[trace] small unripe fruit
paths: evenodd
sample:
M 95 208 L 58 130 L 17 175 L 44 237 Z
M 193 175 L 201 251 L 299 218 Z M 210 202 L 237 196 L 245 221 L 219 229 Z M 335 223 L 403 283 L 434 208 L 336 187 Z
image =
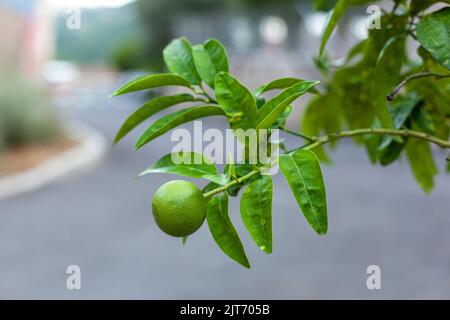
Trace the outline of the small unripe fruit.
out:
M 160 229 L 171 236 L 180 237 L 184 237 L 190 235 L 200 228 L 204 221 L 205 217 L 205 210 L 207 203 L 200 189 L 194 184 L 190 182 L 182 180 L 174 180 L 162 185 L 154 194 L 152 202 L 152 209 L 154 218 Z

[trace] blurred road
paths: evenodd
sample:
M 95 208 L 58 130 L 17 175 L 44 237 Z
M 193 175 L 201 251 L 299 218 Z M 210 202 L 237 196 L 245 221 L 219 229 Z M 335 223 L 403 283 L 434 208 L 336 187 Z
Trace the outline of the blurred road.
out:
M 334 166 L 323 168 L 327 187 L 330 229 L 328 235 L 320 237 L 313 233 L 300 212 L 288 187 L 280 174 L 275 177 L 273 220 L 274 253 L 268 256 L 258 250 L 244 229 L 239 216 L 239 204 L 236 198 L 232 200 L 231 215 L 244 243 L 252 268 L 247 270 L 229 260 L 216 246 L 205 224 L 183 247 L 180 240 L 166 236 L 157 229 L 151 215 L 150 204 L 152 194 L 160 185 L 175 177 L 161 174 L 134 180 L 134 176 L 170 150 L 167 134 L 138 152 L 133 152 L 132 146 L 136 133 L 108 152 L 105 161 L 96 167 L 60 180 L 37 191 L 0 202 L 0 298 L 60 298 L 64 299 L 87 298 L 125 298 L 182 299 L 186 298 L 229 299 L 379 298 L 450 298 L 450 243 L 449 176 L 441 175 L 436 182 L 437 186 L 432 195 L 424 195 L 413 179 L 405 163 L 386 168 L 372 167 L 368 162 L 365 152 L 345 142 L 332 154 Z M 100 130 L 111 141 L 116 130 L 129 112 L 140 103 L 125 97 L 114 99 L 99 98 L 83 108 L 67 108 L 63 111 L 71 118 L 83 121 Z M 82 272 L 82 290 L 66 290 L 66 267 L 73 264 L 80 265 Z M 366 268 L 373 264 L 381 266 L 382 290 L 367 290 L 366 285 Z M 220 118 L 210 118 L 204 125 L 225 128 L 225 123 Z M 445 156 L 441 156 L 439 165 L 443 168 Z M 288 137 L 289 144 L 296 143 Z

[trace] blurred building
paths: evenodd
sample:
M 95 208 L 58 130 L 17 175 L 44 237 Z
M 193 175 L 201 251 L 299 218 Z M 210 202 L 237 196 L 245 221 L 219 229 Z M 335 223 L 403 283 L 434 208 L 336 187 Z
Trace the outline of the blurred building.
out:
M 53 53 L 53 41 L 54 37 L 49 8 L 45 0 L 0 0 L 0 29 L 3 30 L 0 45 L 0 66 L 1 70 L 17 70 L 23 74 L 35 78 L 40 77 L 44 63 L 50 59 Z

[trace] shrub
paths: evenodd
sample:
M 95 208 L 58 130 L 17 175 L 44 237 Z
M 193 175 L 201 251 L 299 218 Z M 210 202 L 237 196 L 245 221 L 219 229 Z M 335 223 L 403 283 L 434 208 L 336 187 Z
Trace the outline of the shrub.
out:
M 0 150 L 7 148 L 28 144 L 41 143 L 45 143 L 54 138 L 58 131 L 57 118 L 55 113 L 49 101 L 44 93 L 36 86 L 16 76 L 4 77 L 0 82 Z

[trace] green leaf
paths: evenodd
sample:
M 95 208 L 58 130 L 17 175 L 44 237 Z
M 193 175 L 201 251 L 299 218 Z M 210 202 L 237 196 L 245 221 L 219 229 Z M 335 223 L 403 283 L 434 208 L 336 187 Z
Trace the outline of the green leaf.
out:
M 171 74 L 157 74 L 155 75 L 143 76 L 133 80 L 127 83 L 121 87 L 117 90 L 113 92 L 112 96 L 117 96 L 128 93 L 159 87 L 168 86 L 177 86 L 190 87 L 190 84 L 183 78 L 177 75 Z
M 360 41 L 349 50 L 344 60 L 344 65 L 347 64 L 354 58 L 358 55 L 361 54 L 363 54 L 365 50 L 368 43 L 368 39 L 363 39 L 365 40 Z
M 233 158 L 230 152 L 228 155 L 227 163 L 224 168 L 224 173 L 229 181 L 234 178 L 237 178 L 236 167 L 233 161 Z
M 424 191 L 427 193 L 431 192 L 434 186 L 434 176 L 438 174 L 438 170 L 434 161 L 429 143 L 416 139 L 409 139 L 405 149 L 407 157 L 409 161 L 412 172 L 415 178 Z
M 407 120 L 411 115 L 414 110 L 418 105 L 420 101 L 416 96 L 410 96 L 402 99 L 398 99 L 393 105 L 392 111 L 391 111 L 395 129 L 401 129 L 405 124 Z M 382 150 L 388 146 L 394 139 L 390 136 L 386 136 L 382 138 L 379 147 L 378 145 L 378 150 Z
M 259 96 L 255 96 L 256 103 L 258 111 L 265 103 L 266 101 L 267 100 L 263 97 Z
M 338 0 L 314 0 L 314 6 L 315 10 L 323 11 L 327 11 L 332 9 L 336 4 Z
M 275 80 L 270 82 L 270 83 L 262 85 L 255 91 L 255 97 L 259 97 L 261 95 L 265 92 L 277 89 L 283 89 L 291 87 L 299 83 L 306 81 L 306 80 L 295 78 L 290 77 L 286 77 L 284 78 L 277 79 Z M 314 88 L 311 88 L 309 92 L 317 93 L 319 92 Z
M 416 109 L 414 114 L 414 118 L 415 122 L 420 129 L 422 131 L 427 133 L 431 135 L 435 135 L 436 133 L 436 125 L 432 116 L 426 109 L 424 105 L 423 107 Z
M 342 128 L 343 119 L 342 111 L 334 96 L 326 94 L 318 96 L 312 99 L 308 105 L 304 114 L 300 121 L 301 121 L 300 126 L 302 132 L 310 136 L 317 136 L 324 135 L 340 131 Z M 322 163 L 330 164 L 331 160 L 323 147 L 317 147 L 312 150 Z M 330 142 L 331 147 L 335 146 L 338 140 Z
M 206 175 L 202 177 L 212 182 L 214 185 L 218 186 L 222 186 L 228 183 L 229 181 L 225 174 L 216 174 L 212 175 Z
M 416 15 L 420 12 L 426 9 L 434 4 L 441 2 L 441 3 L 445 3 L 450 4 L 450 0 L 415 0 L 411 1 L 409 11 L 411 15 Z
M 165 116 L 159 119 L 150 126 L 139 139 L 135 147 L 137 149 L 141 148 L 144 145 L 163 134 L 176 127 L 180 125 L 203 117 L 221 115 L 225 115 L 223 109 L 217 106 L 208 105 L 206 106 L 193 107 L 182 110 L 177 111 L 171 114 Z
M 207 175 L 213 175 L 217 174 L 217 170 L 212 161 L 202 154 L 191 152 L 180 152 L 178 153 L 171 153 L 164 156 L 143 172 L 138 176 L 141 176 L 152 173 L 170 173 L 193 178 L 201 178 Z
M 214 88 L 215 80 L 217 73 L 222 72 L 228 72 L 228 68 L 229 68 L 227 55 L 226 50 L 222 44 L 218 40 L 214 39 L 208 39 L 205 43 L 201 45 L 197 45 L 193 47 L 193 56 L 196 68 L 202 80 L 212 88 Z
M 246 256 L 242 243 L 229 217 L 228 208 L 228 196 L 225 192 L 210 200 L 206 209 L 206 217 L 209 228 L 215 241 L 220 248 L 226 255 L 246 268 L 250 268 L 250 265 Z
M 219 174 L 204 176 L 204 178 L 209 180 L 216 184 L 217 185 L 224 185 L 231 181 L 231 179 L 233 179 L 237 178 L 236 172 L 236 168 L 233 162 L 232 154 L 228 154 L 228 158 L 227 163 L 224 167 L 224 172 L 221 174 Z
M 149 101 L 142 106 L 138 109 L 131 115 L 127 119 L 123 124 L 119 130 L 115 138 L 115 145 L 127 134 L 142 122 L 158 112 L 169 107 L 177 104 L 194 100 L 194 96 L 187 94 L 179 94 L 179 95 L 159 97 Z
M 270 176 L 264 175 L 249 185 L 242 196 L 240 204 L 241 217 L 249 233 L 259 248 L 266 253 L 272 253 L 272 202 L 273 184 Z
M 339 0 L 334 8 L 330 13 L 327 20 L 325 28 L 323 32 L 322 37 L 319 56 L 322 56 L 326 45 L 332 33 L 336 27 L 339 21 L 345 12 L 347 8 L 360 5 L 367 3 L 372 2 L 372 0 Z
M 376 63 L 374 79 L 372 86 L 372 90 L 374 98 L 374 102 L 373 104 L 375 113 L 379 120 L 382 127 L 387 128 L 393 128 L 394 126 L 392 118 L 389 112 L 388 105 L 386 97 L 397 83 L 399 78 L 404 56 L 405 38 L 401 36 L 395 36 L 386 42 L 379 55 Z
M 285 110 L 290 104 L 305 93 L 311 88 L 318 84 L 318 81 L 304 81 L 293 86 L 285 90 L 278 95 L 268 101 L 262 106 L 257 115 L 256 122 L 257 129 L 262 129 L 269 128 Z
M 241 183 L 234 185 L 227 190 L 228 195 L 234 197 L 238 195 L 240 190 L 246 185 L 248 185 L 259 177 L 260 176 L 256 175 L 249 179 L 248 179 Z M 246 164 L 236 164 L 235 166 L 234 164 L 235 170 L 236 178 L 239 178 L 249 173 L 254 169 L 252 165 Z M 206 193 L 221 186 L 223 184 L 218 184 L 213 182 L 209 182 L 203 189 L 201 192 Z M 226 166 L 224 171 L 226 176 L 227 170 L 227 166 Z
M 330 95 L 322 95 L 314 98 L 310 101 L 302 118 L 301 119 L 300 127 L 302 132 L 310 136 L 318 136 L 325 134 L 333 133 L 342 130 L 342 112 L 334 97 Z M 330 143 L 333 145 L 337 140 Z
M 198 85 L 201 81 L 196 69 L 195 66 L 190 42 L 184 37 L 182 37 L 172 41 L 169 45 L 167 45 L 163 51 L 164 60 L 168 68 L 171 72 L 179 75 L 187 80 L 190 84 L 194 85 Z
M 225 72 L 219 72 L 215 80 L 215 88 L 216 98 L 218 102 L 224 109 L 228 116 L 231 116 L 230 123 L 233 130 L 238 128 L 245 129 L 253 128 L 257 113 L 256 103 L 254 98 L 250 91 L 229 74 Z
M 416 31 L 418 40 L 423 47 L 442 65 L 448 69 L 450 69 L 450 8 L 446 7 L 440 11 L 427 15 L 421 19 L 417 26 L 417 30 Z
M 392 141 L 389 145 L 382 150 L 379 155 L 379 160 L 381 165 L 386 166 L 390 164 L 396 160 L 400 157 L 401 153 L 404 149 L 406 144 L 406 142 L 401 142 L 401 143 L 394 141 Z
M 284 127 L 288 118 L 292 112 L 293 110 L 292 106 L 290 105 L 288 105 L 286 109 L 277 117 L 276 121 L 272 124 L 270 128 L 272 128 L 276 129 L 282 127 Z
M 326 234 L 328 227 L 327 216 L 326 193 L 319 161 L 313 152 L 308 150 L 299 150 L 292 153 L 281 155 L 279 159 L 279 165 L 304 215 L 309 223 L 319 235 Z

